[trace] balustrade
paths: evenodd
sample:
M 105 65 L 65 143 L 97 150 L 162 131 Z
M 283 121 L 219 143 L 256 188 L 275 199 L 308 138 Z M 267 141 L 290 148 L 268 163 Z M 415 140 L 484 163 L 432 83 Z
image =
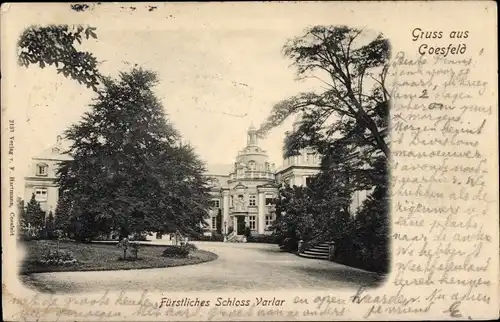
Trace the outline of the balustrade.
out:
M 246 171 L 243 173 L 233 173 L 229 175 L 230 180 L 241 179 L 263 179 L 261 178 L 275 180 L 275 174 L 269 171 L 249 170 L 251 171 Z

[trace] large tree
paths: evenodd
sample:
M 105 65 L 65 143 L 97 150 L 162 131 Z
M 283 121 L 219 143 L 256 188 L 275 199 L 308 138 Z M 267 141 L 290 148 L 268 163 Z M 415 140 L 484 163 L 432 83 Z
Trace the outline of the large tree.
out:
M 298 94 L 276 104 L 268 118 L 259 131 L 261 135 L 281 124 L 291 115 L 302 112 L 304 122 L 298 131 L 288 139 L 286 154 L 291 156 L 304 146 L 315 146 L 322 155 L 327 155 L 338 140 L 341 145 L 356 145 L 355 150 L 359 150 L 360 145 L 382 153 L 387 157 L 389 153 L 386 137 L 388 123 L 387 118 L 390 97 L 385 85 L 386 76 L 388 71 L 389 43 L 382 35 L 372 36 L 365 31 L 347 27 L 316 26 L 306 30 L 305 34 L 291 40 L 284 46 L 284 55 L 292 60 L 292 64 L 296 69 L 299 78 L 313 78 L 319 80 L 322 85 L 319 91 Z
M 165 228 L 170 231 L 178 230 L 188 234 L 196 232 L 196 228 L 206 218 L 210 200 L 203 176 L 204 166 L 189 146 L 181 144 L 181 136 L 167 120 L 161 104 L 153 92 L 153 88 L 158 82 L 155 73 L 134 68 L 131 72 L 121 73 L 118 79 L 103 78 L 104 88 L 91 106 L 92 110 L 84 115 L 82 121 L 70 127 L 65 134 L 72 144 L 68 152 L 73 156 L 73 160 L 64 162 L 58 172 L 58 181 L 67 198 L 72 199 L 72 211 L 85 235 L 110 232 L 110 229 L 118 230 L 124 235 Z
M 369 261 L 382 258 L 381 253 L 387 252 L 387 164 L 389 153 L 388 143 L 389 107 L 390 96 L 385 84 L 389 63 L 389 42 L 381 35 L 342 26 L 317 26 L 307 29 L 303 35 L 289 41 L 284 47 L 284 55 L 291 60 L 299 78 L 310 78 L 320 81 L 316 91 L 295 95 L 276 104 L 267 119 L 258 130 L 262 136 L 273 128 L 280 125 L 290 116 L 300 113 L 301 125 L 285 137 L 284 157 L 296 155 L 305 147 L 312 147 L 322 155 L 320 172 L 309 187 L 308 197 L 304 199 L 298 190 L 283 189 L 284 194 L 290 196 L 278 200 L 277 210 L 287 213 L 276 221 L 279 226 L 289 228 L 288 235 L 297 234 L 312 221 L 314 234 L 309 234 L 310 241 L 334 240 L 340 248 L 339 253 L 348 262 L 352 264 L 359 258 Z M 353 212 L 350 206 L 354 192 L 362 190 L 373 191 L 361 208 Z M 370 242 L 372 228 L 376 230 L 377 244 Z M 310 211 L 314 211 L 314 217 L 309 216 Z
M 317 203 L 327 211 L 334 205 L 342 205 L 343 214 L 348 213 L 351 197 L 354 191 L 371 189 L 387 181 L 387 171 L 386 166 L 389 153 L 387 138 L 389 119 L 389 93 L 386 89 L 385 82 L 388 68 L 389 48 L 388 40 L 381 35 L 343 26 L 317 26 L 307 29 L 303 35 L 290 40 L 283 48 L 284 54 L 291 60 L 299 78 L 311 78 L 321 81 L 317 91 L 306 93 L 300 93 L 276 104 L 265 122 L 261 126 L 259 132 L 264 135 L 273 128 L 281 124 L 290 116 L 296 114 L 301 114 L 301 124 L 295 131 L 287 134 L 284 146 L 284 156 L 297 155 L 304 147 L 312 147 L 322 155 L 321 170 L 317 183 Z
M 65 193 L 61 193 L 56 207 L 55 212 L 54 225 L 56 230 L 60 230 L 65 236 L 70 233 L 72 214 L 71 216 L 71 201 L 66 197 Z
M 280 242 L 287 248 L 291 250 L 295 249 L 299 240 L 309 240 L 317 235 L 325 227 L 318 225 L 318 216 L 315 215 L 318 211 L 316 203 L 314 201 L 314 191 L 308 187 L 286 186 L 279 189 L 279 196 L 275 199 L 276 210 L 276 219 L 273 224 L 273 228 Z

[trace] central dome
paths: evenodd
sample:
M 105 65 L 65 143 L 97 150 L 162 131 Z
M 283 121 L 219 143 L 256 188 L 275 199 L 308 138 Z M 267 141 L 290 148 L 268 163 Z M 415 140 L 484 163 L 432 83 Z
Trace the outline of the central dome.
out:
M 235 179 L 246 179 L 259 178 L 274 179 L 274 164 L 270 164 L 267 152 L 258 145 L 257 129 L 252 125 L 248 128 L 247 135 L 247 145 L 243 149 L 239 151 L 234 164 L 234 172 L 233 172 Z

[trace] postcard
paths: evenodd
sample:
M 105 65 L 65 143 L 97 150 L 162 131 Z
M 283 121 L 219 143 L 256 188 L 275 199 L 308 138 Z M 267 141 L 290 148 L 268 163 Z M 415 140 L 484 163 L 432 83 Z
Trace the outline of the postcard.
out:
M 2 141 L 2 282 L 3 318 L 7 321 L 186 321 L 481 320 L 499 318 L 498 67 L 496 3 L 487 1 L 333 2 L 264 2 L 76 3 L 5 4 L 1 5 Z

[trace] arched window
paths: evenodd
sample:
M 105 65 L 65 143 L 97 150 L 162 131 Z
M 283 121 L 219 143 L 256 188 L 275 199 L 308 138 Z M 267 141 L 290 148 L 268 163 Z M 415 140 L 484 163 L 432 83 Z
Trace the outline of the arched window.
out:
M 248 162 L 248 166 L 250 170 L 255 170 L 256 168 L 256 162 L 252 160 Z

